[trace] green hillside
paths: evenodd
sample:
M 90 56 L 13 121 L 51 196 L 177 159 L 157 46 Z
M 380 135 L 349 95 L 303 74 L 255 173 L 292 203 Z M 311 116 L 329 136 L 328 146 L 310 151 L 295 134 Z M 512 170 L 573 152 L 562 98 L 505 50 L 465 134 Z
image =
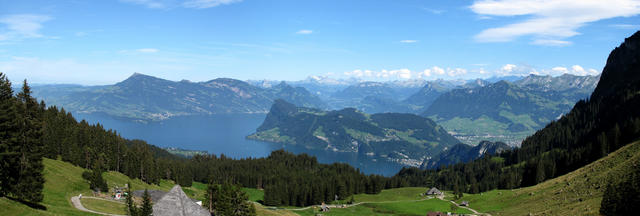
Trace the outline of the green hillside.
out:
M 16 201 L 5 198 L 0 198 L 0 215 L 93 215 L 93 214 L 77 210 L 71 205 L 70 197 L 82 194 L 86 196 L 92 194 L 88 182 L 81 177 L 82 173 L 86 170 L 63 161 L 44 158 L 43 161 L 45 167 L 44 174 L 46 180 L 43 191 L 44 199 L 42 204 L 47 210 L 39 210 L 35 209 Z M 174 184 L 172 182 L 162 180 L 159 185 L 150 185 L 143 182 L 138 179 L 133 180 L 120 173 L 114 172 L 108 172 L 103 175 L 111 188 L 115 185 L 122 186 L 128 182 L 131 183 L 132 190 L 140 190 L 146 188 L 150 190 L 162 190 L 169 191 Z M 186 194 L 192 198 L 201 199 L 204 193 L 204 185 L 199 183 L 194 182 L 193 186 L 183 188 Z
M 598 215 L 603 194 L 610 179 L 618 179 L 627 174 L 632 167 L 640 163 L 640 140 L 623 147 L 603 158 L 572 172 L 556 178 L 551 179 L 534 186 L 511 190 L 495 190 L 478 194 L 466 194 L 462 199 L 470 202 L 470 207 L 482 212 L 489 213 L 493 215 L 526 215 L 530 213 L 534 215 Z
M 459 143 L 459 141 L 430 119 L 411 114 L 389 113 L 374 114 L 370 115 L 351 108 L 334 111 L 324 111 L 310 108 L 298 107 L 282 100 L 276 100 L 265 120 L 256 133 L 249 136 L 248 138 L 272 142 L 291 144 L 302 146 L 307 148 L 341 152 L 354 152 L 381 157 L 408 165 L 419 166 L 424 158 L 435 155 L 446 148 Z
M 319 207 L 300 210 L 291 210 L 294 212 L 304 216 L 309 215 L 315 215 L 319 213 L 329 216 L 358 215 L 424 215 L 428 212 L 432 211 L 449 212 L 453 212 L 461 214 L 471 214 L 472 212 L 466 209 L 460 208 L 453 210 L 447 196 L 444 200 L 421 195 L 426 192 L 428 188 L 420 187 L 407 187 L 384 190 L 380 193 L 375 195 L 365 194 L 354 195 L 354 200 L 356 205 L 345 208 L 333 208 L 328 212 L 319 212 Z M 339 201 L 339 203 L 345 203 L 345 201 Z

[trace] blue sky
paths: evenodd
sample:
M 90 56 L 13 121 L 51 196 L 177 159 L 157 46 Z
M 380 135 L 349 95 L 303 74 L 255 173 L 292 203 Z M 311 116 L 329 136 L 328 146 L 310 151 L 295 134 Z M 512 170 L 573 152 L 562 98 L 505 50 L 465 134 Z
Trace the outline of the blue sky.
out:
M 220 77 L 242 79 L 299 80 L 313 76 L 335 78 L 356 78 L 366 80 L 425 79 L 466 79 L 534 73 L 558 75 L 563 73 L 596 74 L 601 71 L 611 50 L 640 28 L 640 1 L 636 0 L 570 0 L 536 1 L 526 0 L 428 1 L 394 0 L 386 1 L 326 0 L 322 1 L 234 0 L 188 0 L 20 1 L 0 0 L 0 70 L 14 80 L 28 79 L 31 83 L 73 83 L 89 85 L 116 83 L 137 72 L 172 80 L 204 81 Z

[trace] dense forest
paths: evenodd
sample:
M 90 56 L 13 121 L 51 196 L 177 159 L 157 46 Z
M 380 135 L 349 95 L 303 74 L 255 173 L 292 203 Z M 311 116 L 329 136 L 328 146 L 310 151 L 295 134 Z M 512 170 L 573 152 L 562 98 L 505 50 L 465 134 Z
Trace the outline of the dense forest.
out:
M 341 199 L 360 193 L 378 193 L 384 188 L 385 178 L 377 175 L 366 175 L 346 164 L 319 164 L 315 158 L 305 154 L 295 155 L 281 150 L 272 152 L 270 156 L 263 158 L 234 159 L 221 155 L 199 155 L 189 158 L 173 155 L 162 149 L 140 140 L 129 140 L 121 137 L 116 131 L 104 129 L 100 124 L 93 125 L 83 120 L 79 122 L 68 112 L 55 106 L 47 107 L 44 102 L 37 103 L 25 81 L 21 92 L 14 96 L 9 80 L 0 72 L 2 94 L 0 123 L 2 140 L 0 148 L 3 161 L 2 167 L 1 194 L 11 196 L 25 201 L 38 202 L 42 200 L 41 190 L 44 179 L 42 175 L 42 156 L 62 160 L 93 171 L 84 173 L 85 178 L 90 180 L 92 187 L 104 189 L 104 182 L 100 182 L 100 173 L 104 171 L 116 171 L 148 183 L 158 184 L 161 179 L 173 180 L 183 186 L 190 186 L 193 181 L 218 184 L 231 183 L 244 187 L 261 188 L 265 189 L 265 205 L 290 205 L 305 206 L 334 200 L 336 195 Z

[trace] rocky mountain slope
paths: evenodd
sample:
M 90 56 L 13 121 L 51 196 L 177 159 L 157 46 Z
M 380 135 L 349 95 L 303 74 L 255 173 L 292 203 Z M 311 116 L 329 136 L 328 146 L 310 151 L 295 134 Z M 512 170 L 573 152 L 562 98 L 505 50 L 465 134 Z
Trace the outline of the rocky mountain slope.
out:
M 248 138 L 272 142 L 297 145 L 312 149 L 321 149 L 329 151 L 348 152 L 355 152 L 365 155 L 380 157 L 393 161 L 414 166 L 419 166 L 425 158 L 436 155 L 444 149 L 460 142 L 441 127 L 429 119 L 411 114 L 389 113 L 368 115 L 352 108 L 334 111 L 323 111 L 316 109 L 297 107 L 293 104 L 280 100 L 276 100 L 262 125 Z
M 598 83 L 599 76 L 577 76 L 564 74 L 556 77 L 531 75 L 515 82 L 501 81 L 491 84 L 474 88 L 455 89 L 440 95 L 421 115 L 430 117 L 450 131 L 454 132 L 459 139 L 468 144 L 475 144 L 482 140 L 499 141 L 504 141 L 511 145 L 517 145 L 523 139 L 552 121 L 557 119 L 570 110 L 577 101 L 588 97 Z
M 493 155 L 512 148 L 504 143 L 500 142 L 496 142 L 482 141 L 477 146 L 472 146 L 465 144 L 457 144 L 450 148 L 431 158 L 425 160 L 419 168 L 426 169 L 433 169 L 445 166 L 463 162 L 468 162 L 477 159 L 486 155 Z

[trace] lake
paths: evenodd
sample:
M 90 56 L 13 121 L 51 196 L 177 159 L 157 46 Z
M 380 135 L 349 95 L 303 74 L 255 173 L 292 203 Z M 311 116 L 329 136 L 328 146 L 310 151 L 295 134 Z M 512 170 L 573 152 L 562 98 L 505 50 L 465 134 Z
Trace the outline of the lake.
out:
M 192 150 L 203 150 L 216 155 L 223 154 L 231 158 L 266 157 L 274 150 L 283 149 L 297 154 L 305 153 L 316 156 L 319 162 L 324 163 L 344 162 L 360 169 L 363 173 L 390 176 L 398 172 L 404 166 L 380 158 L 352 153 L 320 151 L 289 145 L 278 144 L 245 139 L 246 136 L 254 132 L 257 127 L 263 122 L 266 114 L 224 114 L 205 116 L 191 116 L 175 117 L 164 121 L 143 123 L 125 119 L 115 118 L 100 114 L 93 114 L 73 113 L 78 120 L 84 119 L 93 124 L 100 122 L 105 128 L 116 130 L 124 137 L 130 139 L 139 139 L 144 140 L 151 144 L 161 147 L 175 147 Z

